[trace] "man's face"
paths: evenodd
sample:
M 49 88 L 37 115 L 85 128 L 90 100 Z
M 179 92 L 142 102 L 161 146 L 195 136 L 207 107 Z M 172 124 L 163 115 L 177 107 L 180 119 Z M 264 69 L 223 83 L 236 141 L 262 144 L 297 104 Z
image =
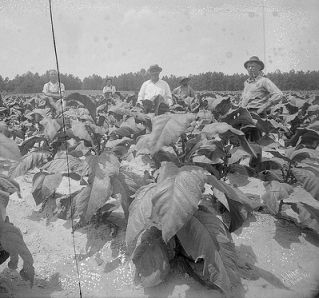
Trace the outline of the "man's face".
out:
M 150 73 L 150 75 L 151 81 L 155 83 L 156 82 L 159 80 L 159 73 L 157 72 L 154 72 Z
M 111 80 L 107 80 L 106 83 L 107 86 L 111 86 L 112 81 Z
M 250 77 L 254 77 L 258 76 L 259 73 L 261 69 L 261 67 L 258 63 L 254 62 L 249 62 L 247 65 L 247 70 Z
M 50 71 L 49 76 L 50 80 L 52 83 L 56 83 L 58 79 L 57 74 L 55 71 Z

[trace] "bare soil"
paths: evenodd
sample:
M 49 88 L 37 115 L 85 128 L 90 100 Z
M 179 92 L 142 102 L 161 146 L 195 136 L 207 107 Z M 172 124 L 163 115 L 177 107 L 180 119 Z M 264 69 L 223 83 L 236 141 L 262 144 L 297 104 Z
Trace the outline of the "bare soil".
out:
M 301 229 L 291 222 L 276 219 L 270 215 L 256 212 L 251 215 L 243 227 L 232 234 L 239 256 L 239 264 L 246 297 L 252 298 L 273 297 L 306 298 L 316 297 L 319 283 L 319 239 L 314 233 Z M 52 217 L 53 201 L 41 212 L 35 204 L 31 194 L 32 182 L 32 174 L 17 179 L 21 187 L 22 199 L 15 194 L 11 196 L 7 210 L 11 222 L 21 229 L 25 241 L 34 257 L 36 274 L 33 288 L 19 276 L 19 271 L 12 271 L 7 268 L 7 261 L 0 266 L 0 284 L 8 289 L 10 294 L 0 294 L 0 297 L 42 297 L 46 298 L 69 297 L 80 297 L 78 280 L 74 257 L 71 228 L 71 222 Z M 133 282 L 134 270 L 133 265 L 125 260 L 124 254 L 125 248 L 124 240 L 125 230 L 121 214 L 115 214 L 112 220 L 121 226 L 116 235 L 112 235 L 113 229 L 108 225 L 90 226 L 77 230 L 74 234 L 74 238 L 79 261 L 79 270 L 81 285 L 82 297 L 186 297 L 190 298 L 223 297 L 216 291 L 207 289 L 178 268 L 174 268 L 165 283 L 151 289 L 146 289 L 135 287 Z M 263 191 L 263 187 L 259 180 L 252 180 L 242 189 L 246 192 L 258 194 Z M 67 193 L 69 188 L 65 179 L 57 191 Z

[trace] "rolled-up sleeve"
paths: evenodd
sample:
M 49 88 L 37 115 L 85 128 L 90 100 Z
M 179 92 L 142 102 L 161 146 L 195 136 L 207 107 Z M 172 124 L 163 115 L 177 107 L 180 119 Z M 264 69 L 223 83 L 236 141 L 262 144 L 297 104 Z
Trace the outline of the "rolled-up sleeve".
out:
M 145 81 L 142 85 L 138 94 L 138 98 L 137 103 L 142 103 L 142 99 L 143 101 L 145 97 L 145 93 L 146 83 Z
M 170 107 L 173 103 L 172 98 L 172 94 L 169 86 L 167 82 L 165 82 L 165 97 L 164 97 L 167 102 L 167 103 Z
M 45 94 L 48 93 L 48 84 L 44 84 L 42 92 Z

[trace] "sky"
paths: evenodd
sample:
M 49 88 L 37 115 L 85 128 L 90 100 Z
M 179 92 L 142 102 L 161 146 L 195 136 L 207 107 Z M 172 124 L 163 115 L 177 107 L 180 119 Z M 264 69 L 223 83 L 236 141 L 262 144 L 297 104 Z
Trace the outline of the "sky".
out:
M 52 0 L 53 17 L 59 65 L 61 73 L 72 73 L 82 79 L 95 73 L 103 77 L 138 71 L 142 68 L 146 69 L 153 64 L 158 64 L 163 68 L 162 75 L 174 74 L 178 76 L 218 71 L 229 74 L 246 72 L 242 64 L 251 56 L 256 55 L 266 63 L 265 72 L 299 70 L 319 70 L 319 0 L 150 0 Z M 42 73 L 51 68 L 56 68 L 49 13 L 49 0 L 0 0 L 0 76 L 10 78 L 28 71 Z

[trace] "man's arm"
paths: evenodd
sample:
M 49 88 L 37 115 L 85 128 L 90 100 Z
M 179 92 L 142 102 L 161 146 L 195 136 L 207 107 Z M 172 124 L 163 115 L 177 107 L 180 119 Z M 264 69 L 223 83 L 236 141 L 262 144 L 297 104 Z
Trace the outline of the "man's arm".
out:
M 257 113 L 262 113 L 268 109 L 272 106 L 280 102 L 281 98 L 283 97 L 283 93 L 282 92 L 271 80 L 267 79 L 265 79 L 263 84 L 264 88 L 269 92 L 269 97 L 266 104 L 262 106 L 262 107 L 258 109 Z
M 168 105 L 171 106 L 173 104 L 172 95 L 170 88 L 167 82 L 165 82 L 165 97 L 164 97 Z
M 195 92 L 192 87 L 189 87 L 189 96 L 191 97 L 195 97 Z
M 146 83 L 145 81 L 142 85 L 138 94 L 137 105 L 138 103 L 142 104 L 142 99 L 143 101 L 145 97 L 145 93 Z
M 51 93 L 48 89 L 48 85 L 46 84 L 44 85 L 43 90 L 44 95 L 49 96 L 47 97 L 51 97 L 55 99 L 60 99 L 62 94 L 62 97 L 64 97 L 65 92 L 65 88 L 63 84 L 61 83 L 60 87 L 61 89 L 61 96 L 59 90 L 58 93 Z

